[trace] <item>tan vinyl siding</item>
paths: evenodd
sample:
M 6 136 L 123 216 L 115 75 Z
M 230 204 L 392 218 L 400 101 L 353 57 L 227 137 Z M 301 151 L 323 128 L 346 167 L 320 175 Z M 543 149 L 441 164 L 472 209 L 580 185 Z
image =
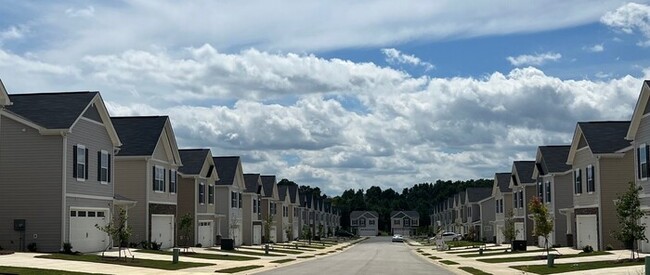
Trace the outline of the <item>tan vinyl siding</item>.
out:
M 554 231 L 553 231 L 555 243 L 564 246 L 568 245 L 566 236 L 567 230 L 567 217 L 560 213 L 560 209 L 573 208 L 573 173 L 569 173 L 564 175 L 559 175 L 553 176 L 551 180 L 552 190 L 552 199 L 551 203 L 553 210 L 551 212 L 554 218 Z
M 98 180 L 98 159 L 97 152 L 102 150 L 111 155 L 111 162 L 114 159 L 113 146 L 108 133 L 105 127 L 95 122 L 91 122 L 85 119 L 79 119 L 68 136 L 66 174 L 68 183 L 66 189 L 67 193 L 111 197 L 113 196 L 113 187 L 114 181 L 111 176 L 111 182 L 101 184 Z M 73 149 L 75 145 L 84 145 L 88 151 L 88 159 L 86 163 L 88 166 L 88 179 L 81 181 L 76 179 L 73 174 L 74 160 L 74 151 Z M 110 169 L 115 167 L 113 162 Z
M 602 227 L 601 235 L 603 240 L 602 245 L 612 244 L 617 249 L 622 248 L 622 244 L 610 235 L 613 231 L 619 228 L 615 210 L 614 201 L 627 187 L 629 182 L 634 180 L 633 158 L 634 150 L 629 150 L 623 158 L 600 158 L 600 180 L 596 187 L 601 190 L 602 198 L 600 212 L 601 210 L 600 220 Z
M 636 150 L 640 144 L 645 144 L 650 147 L 650 117 L 642 117 L 634 141 L 634 153 L 636 154 Z M 636 169 L 637 164 L 636 155 L 633 163 L 633 165 L 635 168 L 634 173 L 634 177 L 637 184 L 643 188 L 642 193 L 646 194 L 650 194 L 650 179 L 643 179 L 645 180 L 638 179 L 638 173 Z M 648 103 L 647 106 L 650 106 Z
M 150 185 L 147 182 L 147 176 L 145 171 L 148 171 L 144 158 L 137 160 L 128 160 L 117 158 L 115 161 L 115 192 L 137 202 L 135 206 L 128 209 L 129 213 L 128 223 L 132 228 L 132 232 L 131 241 L 136 242 L 147 240 L 146 225 L 146 210 L 147 204 L 146 195 L 147 189 Z
M 480 211 L 479 216 L 481 223 L 481 239 L 491 242 L 493 241 L 495 235 L 494 226 L 493 222 L 495 221 L 495 200 L 493 197 L 480 203 L 479 202 L 479 207 Z
M 26 245 L 35 241 L 41 251 L 57 251 L 61 248 L 62 210 L 63 137 L 59 136 L 42 136 L 34 129 L 3 116 L 0 123 L 0 174 L 0 225 L 0 246 L 6 249 L 17 250 L 19 234 L 13 230 L 13 219 L 26 219 Z M 32 238 L 37 233 L 37 239 Z
M 573 170 L 580 168 L 582 172 L 582 194 L 574 195 L 573 199 L 575 208 L 586 207 L 590 207 L 594 205 L 599 204 L 599 179 L 598 175 L 595 175 L 596 190 L 593 194 L 587 193 L 587 174 L 586 169 L 588 165 L 592 165 L 597 166 L 597 161 L 587 146 L 587 149 L 582 149 L 577 151 L 572 165 Z M 571 181 L 572 193 L 575 193 L 573 187 L 574 185 L 572 177 Z M 595 173 L 597 174 L 598 167 L 595 167 Z M 570 175 L 573 177 L 573 174 Z

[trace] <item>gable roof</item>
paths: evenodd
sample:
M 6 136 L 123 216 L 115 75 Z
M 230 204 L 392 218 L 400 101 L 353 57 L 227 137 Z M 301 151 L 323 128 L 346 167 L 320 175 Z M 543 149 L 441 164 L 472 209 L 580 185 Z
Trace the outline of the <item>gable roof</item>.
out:
M 262 183 L 262 187 L 264 190 L 264 197 L 271 197 L 275 198 L 274 194 L 275 195 L 277 195 L 277 187 L 275 177 L 274 175 L 262 175 L 261 178 Z
M 61 93 L 48 93 L 18 94 L 10 95 L 9 97 L 13 104 L 5 107 L 7 110 L 41 126 L 48 129 L 70 129 L 88 106 L 99 93 L 97 92 L 63 92 Z
M 178 169 L 179 173 L 190 175 L 196 175 L 200 174 L 206 159 L 210 153 L 210 149 L 180 149 L 179 153 L 183 166 Z
M 164 130 L 164 128 L 168 120 L 168 116 L 135 116 L 133 117 L 111 117 L 111 120 L 119 136 L 123 142 L 123 144 L 117 155 L 120 156 L 149 156 L 153 155 L 157 144 Z
M 278 185 L 277 187 L 279 199 L 281 201 L 285 201 L 287 195 L 288 187 L 289 186 L 283 185 Z
M 467 197 L 468 201 L 471 203 L 475 203 L 480 201 L 491 196 L 492 192 L 492 188 L 488 187 L 471 187 L 466 189 Z
M 509 172 L 507 173 L 495 173 L 495 184 L 500 189 L 498 190 L 502 193 L 508 193 L 512 191 L 509 185 L 511 179 L 511 175 L 513 175 Z
M 625 139 L 625 138 L 630 126 L 630 121 L 594 121 L 590 122 L 578 122 L 576 128 L 570 150 L 567 160 L 567 164 L 573 164 L 573 159 L 580 143 L 581 138 L 582 136 L 593 154 L 607 154 L 616 153 L 621 150 L 631 146 L 629 141 Z
M 9 97 L 4 85 L 2 82 L 1 78 L 0 81 L 0 106 L 5 106 L 10 105 L 12 104 Z
M 219 157 L 213 157 L 217 171 L 220 177 L 219 181 L 216 182 L 216 185 L 233 185 L 238 167 L 240 162 L 240 156 L 221 156 Z
M 626 134 L 625 139 L 630 141 L 635 139 L 636 134 L 640 125 L 641 120 L 647 107 L 648 100 L 650 99 L 650 80 L 645 80 L 642 85 L 638 100 L 637 100 L 633 114 L 630 123 L 630 125 Z
M 538 152 L 536 158 L 536 166 L 537 174 L 544 175 L 548 173 L 562 173 L 571 170 L 571 166 L 567 165 L 566 162 L 571 146 L 569 145 L 553 145 L 551 146 L 538 146 Z
M 290 202 L 296 204 L 298 203 L 298 197 L 299 189 L 298 185 L 289 185 L 289 190 Z
M 350 218 L 353 219 L 357 219 L 366 214 L 370 214 L 371 215 L 375 217 L 373 218 L 379 218 L 379 216 L 378 212 L 374 211 L 352 211 L 350 214 Z
M 245 188 L 245 192 L 252 193 L 257 193 L 259 192 L 261 187 L 260 182 L 260 174 L 244 174 Z
M 390 215 L 392 220 L 392 218 L 400 218 L 404 215 L 408 216 L 411 218 L 419 219 L 419 213 L 416 211 L 392 211 Z M 404 214 L 402 215 L 399 214 Z M 398 216 L 400 217 L 395 217 Z
M 512 168 L 512 173 L 510 186 L 518 186 L 522 184 L 531 184 L 536 182 L 536 180 L 532 178 L 533 174 L 533 171 L 535 167 L 535 161 L 514 161 Z

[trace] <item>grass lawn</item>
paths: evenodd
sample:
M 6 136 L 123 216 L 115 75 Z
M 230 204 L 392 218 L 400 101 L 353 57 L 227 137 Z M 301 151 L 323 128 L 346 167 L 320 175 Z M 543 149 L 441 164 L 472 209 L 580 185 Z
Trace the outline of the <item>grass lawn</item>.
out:
M 0 274 L 10 274 L 33 275 L 76 275 L 97 274 L 101 273 L 89 273 L 77 272 L 58 270 L 45 269 L 31 268 L 18 267 L 0 266 Z
M 302 258 L 300 259 L 305 258 L 312 258 L 316 256 L 312 255 L 306 255 L 304 256 L 297 256 L 297 258 Z
M 478 269 L 471 267 L 459 267 L 459 269 L 463 270 L 469 273 L 476 275 L 491 275 L 491 273 L 488 273 Z
M 475 250 L 469 250 L 451 251 L 446 251 L 446 253 L 451 254 L 461 254 L 474 253 L 478 253 L 478 249 L 473 249 Z M 504 247 L 502 248 L 490 248 L 484 249 L 484 253 L 486 251 L 507 251 L 505 250 L 509 248 Z M 542 250 L 541 248 L 540 250 Z
M 272 249 L 269 249 L 270 254 L 271 253 L 275 252 L 279 253 L 292 254 L 301 254 L 305 252 L 311 251 L 315 251 L 313 250 L 301 249 L 295 250 L 297 249 L 281 249 L 276 248 Z M 265 249 L 263 248 L 246 248 L 244 249 L 260 251 L 265 251 Z
M 295 259 L 281 259 L 279 260 L 272 261 L 269 263 L 284 263 L 288 262 L 295 261 Z
M 522 251 L 518 251 L 502 252 L 504 251 L 498 252 L 494 252 L 484 251 L 483 255 L 479 255 L 478 251 L 474 252 L 470 254 L 461 254 L 457 256 L 468 258 L 479 257 L 489 256 L 500 255 L 511 255 L 521 253 L 542 252 L 546 251 L 546 249 L 533 249 L 535 250 Z M 556 251 L 553 249 L 549 250 L 552 251 Z
M 245 251 L 243 250 L 231 250 L 225 251 L 218 249 L 209 249 L 207 250 L 214 251 L 227 253 L 238 254 L 256 256 L 265 256 L 276 257 L 287 256 L 283 254 L 275 254 L 271 252 L 270 251 L 268 255 L 264 253 L 266 252 Z
M 484 244 L 486 243 L 461 240 L 462 241 L 454 241 L 446 242 L 446 243 L 450 248 L 457 247 L 464 247 L 477 246 L 486 245 Z
M 218 260 L 241 261 L 255 260 L 261 258 L 255 257 L 239 256 L 235 255 L 219 254 L 204 253 L 184 252 L 179 255 L 189 257 L 196 258 L 209 259 Z M 172 252 L 167 251 L 153 250 L 137 250 L 136 252 L 164 255 L 172 255 Z
M 67 260 L 111 264 L 137 267 L 161 269 L 168 270 L 178 270 L 187 268 L 207 266 L 213 265 L 206 263 L 178 262 L 177 264 L 173 264 L 170 257 L 169 261 L 142 259 L 127 259 L 126 261 L 123 259 L 118 259 L 114 257 L 103 257 L 96 255 L 79 255 L 57 254 L 46 255 L 36 256 L 36 258 Z
M 440 262 L 447 265 L 458 265 L 459 263 L 449 260 L 441 260 Z
M 264 266 L 260 265 L 250 265 L 248 266 L 243 266 L 231 268 L 223 269 L 214 271 L 217 273 L 235 273 L 248 270 L 259 268 Z
M 424 256 L 429 256 L 432 254 L 428 253 L 420 253 Z
M 429 258 L 434 260 L 438 260 L 442 259 L 442 258 L 435 256 L 430 256 Z
M 635 262 L 629 261 L 605 261 L 587 262 L 577 263 L 555 264 L 555 267 L 550 268 L 545 265 L 511 266 L 511 267 L 525 272 L 529 272 L 539 274 L 550 274 L 568 272 L 595 269 L 618 267 L 632 266 L 639 265 L 643 265 L 644 263 L 643 259 Z
M 484 259 L 477 260 L 487 263 L 499 263 L 510 262 L 527 261 L 542 260 L 546 259 L 546 255 L 537 255 L 533 256 L 509 257 L 500 258 Z M 556 255 L 555 258 L 558 259 L 572 258 L 581 257 L 586 257 L 604 255 L 612 254 L 604 251 L 593 251 L 595 252 L 587 253 L 572 254 L 564 255 Z

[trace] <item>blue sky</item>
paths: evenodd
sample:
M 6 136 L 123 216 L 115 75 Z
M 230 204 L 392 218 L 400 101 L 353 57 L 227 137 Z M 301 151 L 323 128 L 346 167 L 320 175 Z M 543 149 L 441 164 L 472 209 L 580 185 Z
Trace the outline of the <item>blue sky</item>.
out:
M 598 1 L 546 1 L 542 2 L 476 1 L 469 5 L 452 1 L 249 1 L 245 2 L 203 1 L 188 2 L 131 0 L 127 1 L 64 1 L 60 2 L 6 1 L 0 13 L 0 76 L 10 93 L 53 91 L 99 90 L 113 115 L 170 115 L 180 147 L 209 147 L 215 155 L 242 155 L 246 173 L 274 174 L 306 185 L 319 186 L 332 196 L 350 188 L 359 189 L 377 185 L 398 190 L 420 182 L 491 177 L 497 172 L 509 171 L 513 160 L 533 159 L 537 145 L 568 144 L 577 121 L 629 119 L 644 79 L 650 78 L 650 7 L 647 2 Z

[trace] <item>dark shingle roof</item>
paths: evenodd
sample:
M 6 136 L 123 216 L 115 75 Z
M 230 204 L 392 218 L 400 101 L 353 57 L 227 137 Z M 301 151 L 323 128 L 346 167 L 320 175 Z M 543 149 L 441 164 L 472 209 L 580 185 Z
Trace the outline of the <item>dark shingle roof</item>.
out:
M 630 146 L 630 142 L 625 139 L 630 123 L 629 121 L 598 121 L 594 122 L 578 122 L 578 124 L 583 133 L 592 153 L 596 154 L 609 153 L 613 153 L 619 150 Z
M 244 174 L 244 178 L 245 184 L 246 189 L 245 192 L 252 193 L 257 193 L 260 187 L 259 184 L 260 174 Z
M 375 216 L 375 217 L 379 218 L 378 212 L 374 211 L 352 211 L 350 214 L 350 218 L 352 219 L 356 219 L 360 217 L 364 214 L 368 212 Z
M 182 149 L 178 151 L 180 156 L 182 164 L 184 165 L 179 168 L 180 173 L 191 175 L 196 175 L 200 173 L 206 158 L 210 151 L 209 149 Z
M 479 187 L 472 187 L 466 189 L 467 195 L 469 202 L 478 202 L 482 200 L 491 196 L 492 188 L 486 187 L 481 188 Z
M 277 186 L 278 190 L 279 200 L 282 201 L 284 201 L 287 195 L 288 187 L 289 186 L 283 185 L 279 185 Z
M 120 150 L 117 155 L 120 156 L 146 156 L 153 155 L 156 146 L 161 135 L 168 117 L 166 116 L 141 116 L 137 117 L 111 117 L 112 123 L 123 145 L 120 148 Z
M 217 185 L 233 185 L 235 176 L 239 162 L 240 156 L 225 156 L 223 157 L 213 157 L 219 178 L 219 181 L 216 182 Z
M 396 214 L 400 212 L 401 212 L 407 215 L 412 218 L 418 218 L 419 220 L 419 213 L 416 211 L 392 211 L 390 215 L 391 217 L 391 218 Z
M 299 192 L 299 198 L 300 206 L 302 207 L 306 207 L 306 196 L 303 192 Z
M 39 125 L 49 129 L 69 129 L 78 117 L 82 115 L 83 110 L 87 107 L 98 92 L 66 92 L 62 93 L 48 93 L 26 94 L 20 94 L 8 95 L 13 104 L 5 107 L 10 111 Z
M 549 171 L 543 171 L 546 173 L 558 173 L 568 171 L 572 167 L 566 164 L 571 145 L 557 145 L 555 146 L 540 146 L 539 148 L 543 159 L 544 167 Z
M 521 184 L 534 183 L 535 181 L 532 177 L 535 165 L 535 161 L 514 161 L 513 166 L 514 164 L 515 171 L 517 172 L 518 178 Z
M 263 175 L 262 177 L 261 175 L 262 185 L 263 189 L 264 187 L 265 197 L 272 197 L 273 195 L 273 189 L 276 184 L 275 177 L 274 175 Z
M 293 203 L 298 203 L 297 192 L 298 194 L 298 189 L 299 189 L 298 185 L 289 185 L 289 189 L 290 202 Z
M 511 173 L 497 173 L 496 172 L 495 177 L 498 183 L 498 185 L 500 192 L 504 193 L 508 193 L 512 191 L 509 187 L 509 183 L 511 178 Z

